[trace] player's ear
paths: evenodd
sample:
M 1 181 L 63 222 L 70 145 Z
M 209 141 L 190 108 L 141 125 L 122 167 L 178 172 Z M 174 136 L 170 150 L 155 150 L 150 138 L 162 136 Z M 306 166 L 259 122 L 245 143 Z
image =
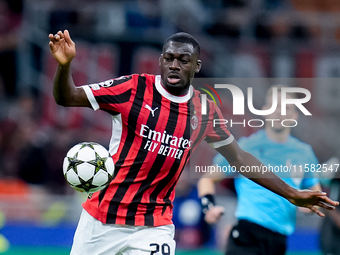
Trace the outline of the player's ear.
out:
M 200 70 L 202 65 L 202 61 L 201 60 L 197 60 L 196 68 L 195 69 L 195 73 L 198 73 Z
M 162 58 L 163 58 L 163 54 L 161 54 L 159 58 L 159 66 L 161 66 Z

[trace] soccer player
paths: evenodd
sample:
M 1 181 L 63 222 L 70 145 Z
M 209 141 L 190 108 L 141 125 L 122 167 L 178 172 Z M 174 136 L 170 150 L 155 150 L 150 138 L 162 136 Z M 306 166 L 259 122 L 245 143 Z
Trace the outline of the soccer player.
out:
M 231 230 L 227 245 L 226 255 L 281 255 L 285 254 L 287 236 L 293 233 L 295 227 L 296 215 L 296 207 L 284 198 L 241 176 L 233 176 L 240 178 L 235 178 L 235 187 L 237 194 L 238 202 L 235 214 L 238 220 L 237 224 Z M 279 168 L 276 174 L 292 187 L 299 189 L 322 190 L 317 180 L 307 167 L 305 170 L 299 167 L 308 164 L 309 168 L 316 167 L 318 163 L 317 159 L 310 145 L 306 144 L 291 136 L 291 128 L 287 122 L 285 127 L 281 123 L 282 119 L 298 120 L 298 111 L 295 105 L 287 105 L 287 111 L 285 116 L 281 116 L 281 92 L 282 86 L 272 86 L 267 92 L 265 104 L 263 108 L 268 110 L 272 105 L 272 96 L 274 88 L 277 92 L 278 102 L 276 111 L 265 117 L 269 119 L 276 119 L 277 121 L 271 122 L 267 122 L 264 130 L 259 131 L 246 138 L 242 137 L 239 141 L 240 147 L 246 151 L 251 153 L 267 166 L 276 167 L 286 167 L 286 170 Z M 216 173 L 213 178 L 203 178 L 212 176 L 205 175 L 198 183 L 199 193 L 200 197 L 211 196 L 214 192 L 214 183 L 226 177 L 225 173 Z M 206 208 L 205 218 L 208 223 L 213 224 L 221 217 L 221 213 L 224 209 L 219 206 L 210 206 L 210 208 Z M 218 153 L 213 160 L 213 165 L 225 166 L 229 165 L 225 158 Z M 295 94 L 287 94 L 287 97 L 294 98 Z M 287 171 L 292 164 L 294 166 L 291 171 Z
M 70 69 L 71 62 L 76 54 L 75 44 L 71 39 L 69 31 L 49 35 L 50 40 L 49 44 L 51 52 L 59 64 L 55 75 L 53 92 L 56 102 L 63 106 L 91 107 L 95 110 L 100 109 L 111 115 L 113 123 L 113 131 L 110 143 L 110 149 L 116 168 L 114 178 L 106 189 L 93 194 L 83 205 L 84 209 L 75 234 L 71 254 L 175 254 L 174 229 L 172 222 L 172 202 L 175 196 L 174 187 L 191 153 L 203 138 L 226 157 L 229 162 L 238 167 L 248 165 L 261 165 L 256 158 L 240 149 L 225 125 L 212 126 L 212 117 L 223 118 L 219 110 L 212 101 L 208 103 L 208 114 L 202 116 L 199 92 L 194 90 L 190 84 L 195 74 L 200 71 L 201 63 L 199 59 L 200 49 L 199 43 L 191 35 L 184 33 L 175 34 L 165 41 L 159 61 L 161 75 L 136 74 L 82 87 L 76 87 L 73 82 Z M 327 209 L 333 209 L 338 203 L 331 200 L 323 192 L 298 191 L 288 185 L 272 173 L 268 173 L 265 179 L 258 175 L 246 175 L 261 185 L 286 198 L 294 204 L 311 208 L 316 214 L 323 215 L 314 205 L 322 206 Z

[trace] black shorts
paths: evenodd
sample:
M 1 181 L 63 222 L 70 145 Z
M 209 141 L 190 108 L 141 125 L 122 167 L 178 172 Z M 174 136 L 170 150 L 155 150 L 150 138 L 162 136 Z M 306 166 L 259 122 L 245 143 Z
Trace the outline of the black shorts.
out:
M 238 224 L 232 228 L 227 244 L 226 255 L 284 255 L 286 250 L 286 244 L 287 236 L 272 231 L 257 224 L 244 220 L 239 220 Z

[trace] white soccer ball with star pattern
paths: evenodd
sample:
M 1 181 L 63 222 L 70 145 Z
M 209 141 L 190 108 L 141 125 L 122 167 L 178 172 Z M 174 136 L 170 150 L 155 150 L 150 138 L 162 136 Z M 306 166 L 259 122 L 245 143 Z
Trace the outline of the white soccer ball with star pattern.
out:
M 100 190 L 106 187 L 112 179 L 115 167 L 112 158 L 107 150 L 100 144 L 92 142 L 82 142 L 72 147 L 68 152 L 63 163 L 63 172 L 67 181 L 71 187 L 78 191 L 92 193 Z

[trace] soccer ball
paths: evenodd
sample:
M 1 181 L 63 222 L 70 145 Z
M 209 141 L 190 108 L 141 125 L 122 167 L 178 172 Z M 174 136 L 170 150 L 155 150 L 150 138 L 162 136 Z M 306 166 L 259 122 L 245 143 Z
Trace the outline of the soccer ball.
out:
M 64 176 L 71 187 L 78 191 L 92 193 L 103 189 L 106 185 L 110 183 L 114 173 L 114 163 L 108 151 L 104 147 L 99 144 L 92 142 L 82 142 L 72 147 L 68 152 L 64 159 L 63 166 L 63 170 Z

